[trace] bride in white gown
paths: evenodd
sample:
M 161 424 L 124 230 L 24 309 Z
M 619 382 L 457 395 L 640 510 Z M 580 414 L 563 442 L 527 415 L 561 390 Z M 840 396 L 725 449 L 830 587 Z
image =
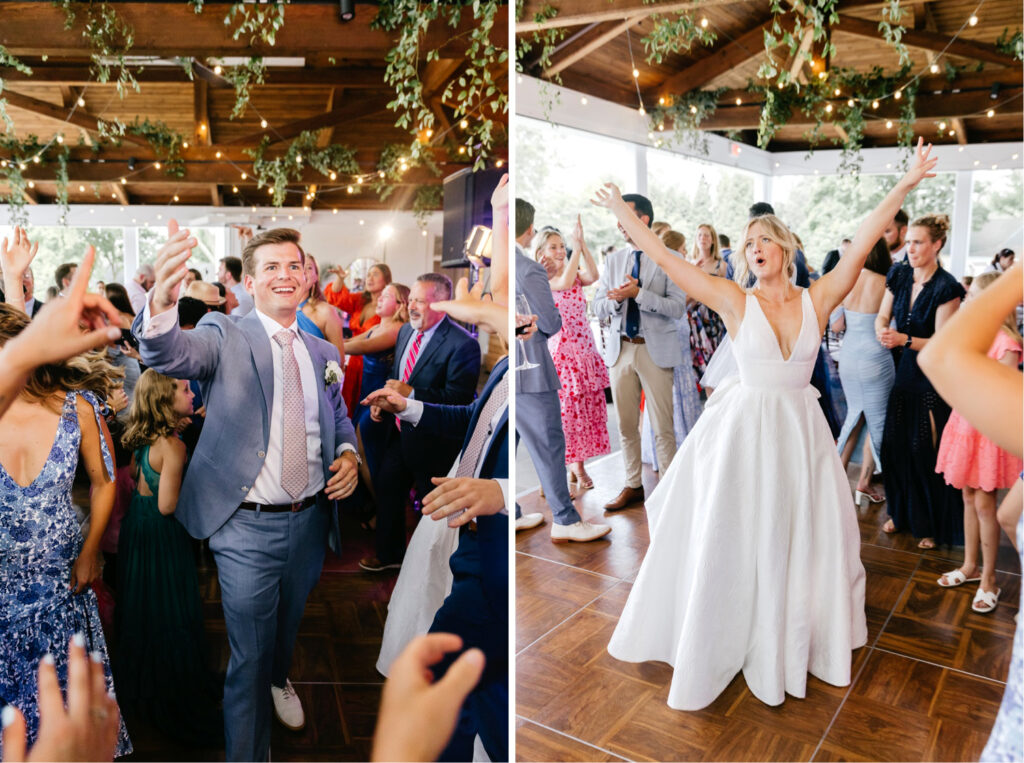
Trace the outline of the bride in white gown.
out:
M 631 237 L 687 294 L 720 313 L 731 339 L 739 372 L 714 392 L 703 414 L 646 502 L 651 544 L 608 648 L 612 657 L 629 662 L 662 661 L 675 667 L 667 704 L 679 710 L 697 710 L 711 704 L 741 670 L 753 695 L 770 706 L 783 703 L 786 693 L 804 698 L 808 673 L 840 687 L 850 683 L 851 651 L 866 644 L 865 573 L 859 557 L 860 537 L 848 480 L 809 381 L 828 316 L 853 287 L 868 253 L 900 207 L 907 193 L 930 174 L 936 162 L 919 140 L 912 168 L 861 225 L 837 267 L 804 290 L 789 282 L 796 244 L 787 227 L 772 215 L 756 218 L 748 224 L 733 281 L 712 277 L 669 252 L 634 213 L 611 183 L 592 202 L 610 209 Z M 758 280 L 749 293 L 736 284 L 746 283 L 749 270 Z

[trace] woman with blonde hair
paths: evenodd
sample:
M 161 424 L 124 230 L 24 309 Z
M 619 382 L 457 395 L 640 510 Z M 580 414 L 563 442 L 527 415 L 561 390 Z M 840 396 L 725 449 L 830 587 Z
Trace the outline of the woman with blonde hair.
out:
M 963 511 L 961 491 L 947 485 L 935 471 L 938 448 L 952 409 L 939 395 L 917 365 L 917 355 L 928 343 L 931 336 L 956 312 L 966 292 L 955 278 L 942 268 L 939 255 L 948 237 L 949 217 L 941 214 L 921 216 L 910 225 L 907 235 L 908 262 L 894 264 L 886 277 L 886 290 L 875 321 L 876 336 L 883 347 L 898 350 L 895 379 L 888 401 L 882 443 L 880 451 L 889 519 L 883 528 L 885 532 L 910 531 L 921 549 L 934 548 L 936 544 L 963 545 Z
M 308 290 L 305 299 L 298 305 L 297 318 L 299 328 L 334 345 L 338 349 L 342 365 L 347 354 L 343 333 L 344 329 L 341 317 L 335 308 L 325 300 L 320 284 L 319 266 L 314 256 L 304 252 L 304 272 Z
M 719 314 L 688 294 L 686 315 L 689 326 L 689 342 L 694 372 L 698 379 L 706 372 L 708 364 L 726 334 L 725 326 Z M 727 266 L 720 254 L 718 237 L 712 225 L 706 223 L 699 225 L 690 260 L 697 267 L 709 275 L 723 278 L 727 277 Z
M 598 351 L 587 315 L 587 303 L 583 288 L 595 282 L 600 275 L 585 241 L 581 220 L 578 215 L 574 232 L 576 247 L 568 259 L 564 240 L 558 229 L 546 228 L 537 233 L 532 243 L 533 256 L 545 268 L 555 304 L 562 318 L 561 330 L 548 338 L 548 346 L 560 383 L 558 394 L 562 425 L 565 437 L 565 462 L 569 472 L 570 485 L 575 483 L 581 491 L 592 488 L 594 484 L 585 467 L 586 460 L 609 453 L 610 443 L 607 425 L 607 406 L 603 390 L 610 384 L 607 367 Z
M 119 696 L 126 706 L 162 730 L 168 737 L 205 745 L 218 744 L 223 727 L 218 705 L 222 692 L 205 662 L 202 610 L 195 560 L 187 530 L 174 517 L 186 462 L 186 450 L 179 434 L 193 412 L 193 395 L 187 380 L 175 380 L 148 368 L 139 379 L 122 442 L 131 457 L 136 486 L 122 524 L 118 542 L 118 582 L 116 616 L 119 641 L 114 667 Z
M 0 637 L 4 646 L 4 670 L 0 672 L 0 697 L 24 712 L 30 743 L 38 735 L 37 665 L 47 653 L 53 658 L 62 688 L 68 683 L 67 642 L 73 636 L 107 666 L 107 651 L 96 598 L 91 586 L 101 574 L 99 545 L 113 506 L 115 487 L 109 433 L 100 409 L 119 373 L 104 358 L 104 353 L 87 353 L 63 362 L 40 366 L 29 377 L 25 387 L 0 419 L 0 594 Z M 87 528 L 81 528 L 70 498 L 78 461 L 82 460 L 90 485 L 90 520 Z M 25 330 L 30 320 L 21 310 L 0 303 L 0 347 Z M 118 756 L 130 753 L 132 749 L 123 722 L 119 731 Z M 113 683 L 107 670 L 107 688 L 113 690 Z
M 753 695 L 770 706 L 781 704 L 787 694 L 805 697 L 808 672 L 835 686 L 850 685 L 852 651 L 866 643 L 865 572 L 860 560 L 860 534 L 847 479 L 810 381 L 828 316 L 854 286 L 866 256 L 911 189 L 931 174 L 936 162 L 920 142 L 912 167 L 861 224 L 851 246 L 836 268 L 806 289 L 791 284 L 797 245 L 788 228 L 772 214 L 756 217 L 749 221 L 736 262 L 736 281 L 715 277 L 668 251 L 635 215 L 612 184 L 599 191 L 593 203 L 610 208 L 633 241 L 665 271 L 680 288 L 721 315 L 730 335 L 739 373 L 721 384 L 646 503 L 651 543 L 608 648 L 612 656 L 628 662 L 665 661 L 676 669 L 667 695 L 670 707 L 693 711 L 711 704 L 741 670 Z M 749 274 L 755 286 L 743 289 Z

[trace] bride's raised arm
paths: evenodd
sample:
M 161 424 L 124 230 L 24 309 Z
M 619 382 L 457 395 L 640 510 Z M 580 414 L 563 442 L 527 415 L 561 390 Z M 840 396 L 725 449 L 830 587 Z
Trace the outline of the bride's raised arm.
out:
M 858 228 L 850 245 L 834 269 L 811 285 L 811 291 L 819 306 L 819 313 L 829 314 L 846 296 L 853 288 L 869 253 L 901 207 L 908 193 L 924 179 L 936 176 L 932 171 L 938 162 L 938 158 L 930 157 L 931 144 L 924 145 L 923 138 L 919 138 L 913 163 L 908 171 L 870 214 L 865 219 Z
M 690 297 L 704 304 L 724 317 L 742 319 L 745 294 L 736 284 L 725 278 L 710 275 L 669 250 L 655 233 L 641 221 L 622 197 L 619 189 L 614 183 L 606 183 L 603 188 L 598 189 L 590 203 L 611 210 L 637 247 L 647 255 Z

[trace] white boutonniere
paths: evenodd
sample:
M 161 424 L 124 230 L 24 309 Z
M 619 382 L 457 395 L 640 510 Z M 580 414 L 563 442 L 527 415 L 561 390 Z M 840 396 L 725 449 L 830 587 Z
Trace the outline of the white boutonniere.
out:
M 326 363 L 324 377 L 325 387 L 340 383 L 343 378 L 343 371 L 339 364 L 335 361 L 331 360 Z

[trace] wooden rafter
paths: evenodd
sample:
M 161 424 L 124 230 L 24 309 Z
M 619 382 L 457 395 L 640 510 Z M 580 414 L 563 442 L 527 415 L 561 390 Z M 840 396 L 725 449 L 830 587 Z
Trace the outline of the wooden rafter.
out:
M 938 28 L 932 9 L 932 2 L 924 2 L 924 22 L 925 30 L 931 32 L 937 32 Z M 958 144 L 963 145 L 967 145 L 967 133 L 965 124 L 961 118 L 953 118 L 951 121 Z M 926 54 L 930 65 L 938 63 L 939 56 L 935 51 L 927 50 Z
M 324 148 L 330 145 L 333 139 L 334 125 L 330 125 L 319 132 L 317 139 L 317 147 Z M 336 98 L 340 100 L 343 89 L 339 87 L 332 87 L 329 92 L 325 109 L 325 113 L 331 112 L 334 107 Z
M 609 41 L 617 37 L 641 22 L 646 17 L 638 15 L 627 19 L 597 37 L 550 67 L 543 72 L 541 76 L 549 78 L 555 75 L 584 58 L 594 51 L 603 46 Z
M 298 67 L 268 67 L 265 73 L 266 86 L 301 85 L 305 86 L 342 84 L 347 89 L 379 89 L 384 87 L 384 68 L 375 66 L 338 68 L 332 67 L 315 69 Z M 0 67 L 0 72 L 7 83 L 21 82 L 42 83 L 61 83 L 62 87 L 79 87 L 87 85 L 92 89 L 103 86 L 96 83 L 88 66 L 71 64 L 51 65 L 44 63 L 32 63 L 32 75 L 10 68 Z M 186 84 L 192 82 L 183 68 L 178 66 L 150 66 L 132 72 L 138 82 L 144 85 L 149 83 Z
M 69 123 L 91 132 L 99 132 L 98 119 L 89 114 L 81 107 L 75 108 L 74 111 L 66 110 L 61 106 L 20 94 L 5 87 L 3 93 L 8 105 L 26 110 L 40 116 L 62 123 Z M 127 134 L 122 138 L 128 142 L 144 146 L 149 145 L 145 139 L 134 135 Z
M 992 45 L 961 38 L 951 41 L 949 35 L 923 30 L 905 29 L 902 36 L 902 42 L 910 47 L 939 52 L 1008 67 L 1019 68 L 1020 64 L 1012 56 L 1000 52 Z M 841 32 L 874 39 L 882 42 L 877 22 L 846 15 L 840 15 L 840 23 L 832 28 L 834 32 Z
M 209 117 L 208 106 L 208 94 L 209 84 L 204 80 L 196 79 L 193 84 L 193 103 L 194 135 L 193 140 L 197 146 L 211 146 L 213 141 L 211 121 Z
M 270 135 L 271 142 L 275 143 L 292 138 L 305 131 L 313 131 L 328 127 L 335 127 L 342 123 L 366 117 L 386 110 L 387 104 L 392 100 L 391 96 L 380 96 L 349 101 L 325 113 L 277 126 L 270 132 L 261 131 L 228 141 L 223 145 L 232 146 L 258 146 L 264 135 Z
M 127 206 L 131 204 L 125 188 L 123 184 L 118 181 L 110 183 L 112 193 L 122 205 Z
M 658 98 L 685 92 L 701 87 L 744 62 L 764 52 L 764 32 L 774 23 L 769 19 L 717 49 L 710 51 L 707 55 L 688 67 L 669 77 L 656 88 L 655 92 Z
M 558 3 L 559 13 L 554 18 L 539 22 L 529 21 L 517 22 L 515 29 L 516 33 L 531 32 L 554 28 L 559 28 L 626 19 L 636 17 L 642 20 L 654 14 L 675 12 L 715 6 L 736 4 L 736 0 L 690 0 L 683 2 L 648 3 L 643 0 L 621 0 L 608 4 L 597 4 L 590 0 L 563 0 Z

